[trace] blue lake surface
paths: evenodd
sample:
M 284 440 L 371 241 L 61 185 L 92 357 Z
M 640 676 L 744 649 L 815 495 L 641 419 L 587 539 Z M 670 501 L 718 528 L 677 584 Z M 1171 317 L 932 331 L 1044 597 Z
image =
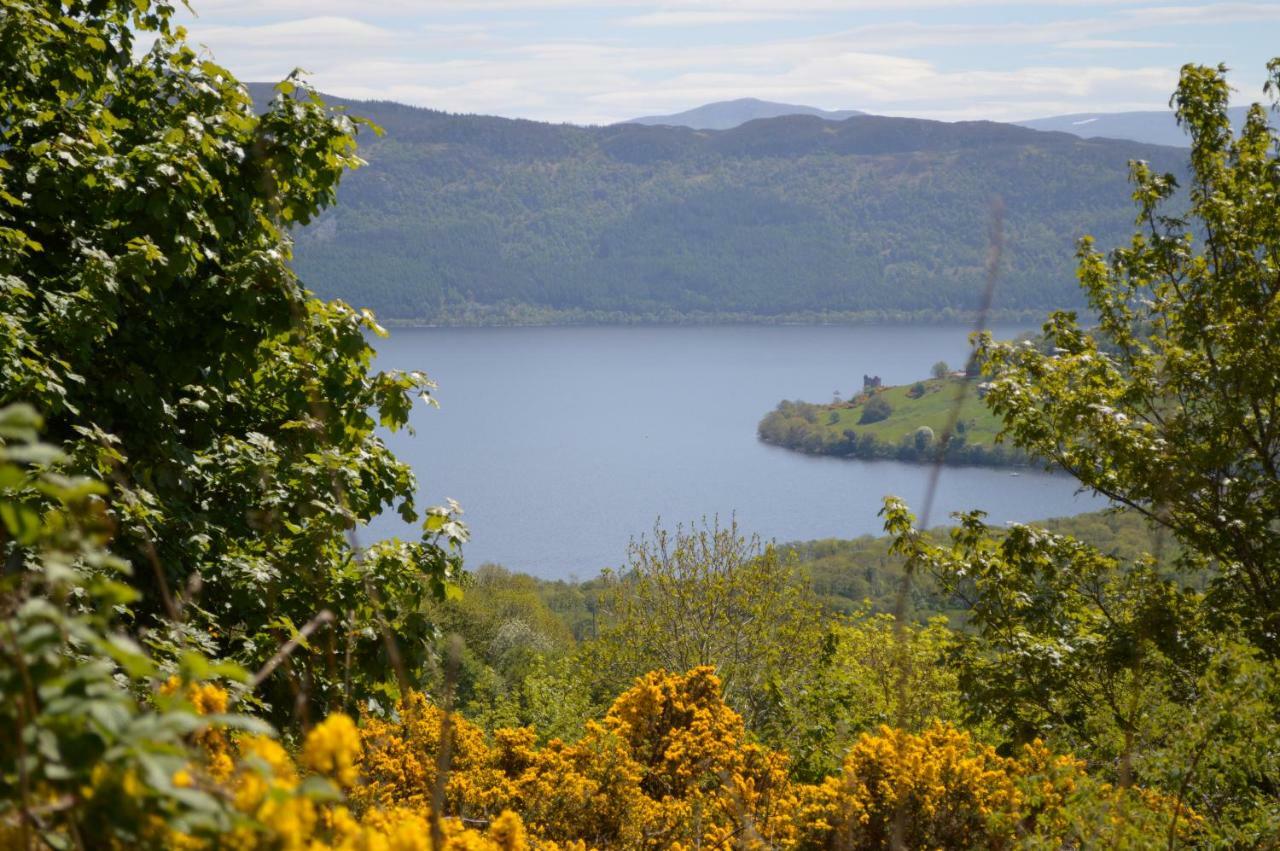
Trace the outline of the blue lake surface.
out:
M 464 551 L 469 568 L 490 561 L 546 578 L 586 578 L 624 563 L 629 539 L 651 531 L 659 516 L 665 525 L 735 515 L 742 530 L 780 541 L 879 534 L 882 497 L 897 494 L 919 511 L 927 488 L 928 466 L 812 457 L 763 444 L 756 437 L 756 423 L 783 398 L 823 401 L 859 390 L 863 373 L 878 374 L 890 385 L 924 378 L 939 359 L 958 367 L 966 360 L 968 329 L 955 326 L 858 326 L 565 327 L 458 329 L 394 329 L 389 340 L 377 340 L 379 368 L 424 369 L 438 384 L 439 408 L 419 407 L 411 419 L 417 435 L 390 434 L 389 444 L 417 472 L 422 506 L 458 499 L 473 538 Z M 954 510 L 984 509 L 993 522 L 1024 521 L 1100 509 L 1105 502 L 1077 492 L 1073 478 L 1028 470 L 944 467 L 932 517 L 939 524 Z M 361 533 L 363 539 L 417 534 L 390 512 Z M 1024 325 L 993 328 L 998 336 L 1014 336 Z

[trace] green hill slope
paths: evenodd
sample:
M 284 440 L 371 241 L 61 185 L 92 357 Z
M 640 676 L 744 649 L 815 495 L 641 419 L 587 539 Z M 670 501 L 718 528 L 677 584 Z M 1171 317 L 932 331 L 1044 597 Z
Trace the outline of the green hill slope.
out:
M 931 462 L 935 460 L 957 404 L 959 408 L 955 429 L 943 455 L 947 462 L 997 465 L 1024 464 L 1029 460 L 1023 453 L 995 441 L 1001 422 L 981 403 L 978 379 L 950 378 L 924 380 L 913 385 L 885 387 L 865 392 L 851 400 L 822 405 L 784 400 L 758 424 L 758 435 L 764 441 L 802 452 L 870 459 L 879 458 Z M 883 405 L 880 417 L 870 413 L 871 405 Z
M 1126 163 L 1137 156 L 1168 170 L 1180 169 L 1186 152 L 1111 140 L 1090 140 L 988 122 L 945 123 L 862 115 L 837 123 L 806 115 L 757 120 L 723 132 L 634 125 L 583 127 L 444 113 L 389 103 L 333 101 L 386 127 L 382 140 L 366 134 L 361 153 L 370 164 L 343 180 L 339 205 L 298 235 L 296 267 L 313 290 L 376 309 L 383 318 L 457 322 L 559 318 L 670 318 L 693 315 L 784 317 L 788 315 L 961 311 L 975 308 L 981 288 L 992 198 L 1005 202 L 1006 260 L 996 302 L 997 309 L 1031 311 L 1077 304 L 1072 246 L 1087 231 L 1107 243 L 1120 241 L 1132 226 Z

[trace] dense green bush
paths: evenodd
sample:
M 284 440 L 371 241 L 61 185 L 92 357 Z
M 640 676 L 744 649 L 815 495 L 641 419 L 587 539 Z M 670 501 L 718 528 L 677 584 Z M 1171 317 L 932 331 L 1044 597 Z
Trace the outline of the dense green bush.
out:
M 1081 282 L 1099 319 L 1097 329 L 1082 328 L 1075 313 L 1057 312 L 1043 328 L 1047 348 L 995 342 L 986 334 L 979 347 L 991 379 L 987 404 L 1002 417 L 1013 440 L 1075 475 L 1084 485 L 1151 518 L 1187 546 L 1184 555 L 1213 576 L 1210 601 L 1221 617 L 1245 623 L 1253 640 L 1271 656 L 1280 655 L 1280 434 L 1280 372 L 1274 368 L 1280 344 L 1280 286 L 1275 275 L 1280 242 L 1277 190 L 1280 185 L 1280 136 L 1268 125 L 1268 111 L 1255 103 L 1238 138 L 1233 135 L 1226 109 L 1230 93 L 1223 69 L 1186 66 L 1175 98 L 1178 119 L 1191 135 L 1190 211 L 1184 216 L 1169 214 L 1178 179 L 1137 161 L 1131 168 L 1140 229 L 1128 245 L 1105 255 L 1084 239 L 1079 250 Z M 1280 104 L 1280 61 L 1272 60 L 1266 90 Z
M 888 418 L 892 412 L 892 408 L 888 401 L 877 394 L 865 403 L 859 420 L 859 424 L 869 424 L 881 421 Z
M 340 175 L 357 164 L 353 120 L 328 110 L 295 80 L 287 81 L 261 116 L 232 74 L 197 54 L 172 24 L 170 5 L 140 1 L 75 4 L 66 16 L 47 4 L 5 3 L 0 24 L 0 403 L 28 402 L 44 415 L 49 437 L 71 455 L 71 469 L 107 483 L 103 509 L 117 531 L 109 548 L 134 566 L 139 599 L 130 607 L 138 630 L 157 648 L 193 645 L 257 669 L 312 619 L 330 620 L 308 652 L 296 654 L 262 692 L 278 718 L 296 710 L 295 683 L 305 682 L 312 707 L 338 705 L 383 687 L 392 666 L 379 632 L 392 627 L 406 640 L 402 664 L 420 669 L 432 627 L 417 614 L 423 599 L 442 592 L 459 567 L 456 545 L 465 534 L 446 509 L 429 512 L 421 541 L 380 543 L 361 559 L 350 538 L 360 525 L 390 507 L 415 518 L 413 472 L 389 453 L 375 428 L 404 426 L 412 404 L 432 387 L 422 373 L 373 372 L 368 334 L 381 332 L 369 314 L 313 299 L 290 269 L 289 227 L 310 221 L 333 200 Z
M 1081 280 L 1099 320 L 1097 328 L 1081 328 L 1074 313 L 1057 312 L 1044 327 L 1046 346 L 995 342 L 985 334 L 978 349 L 989 381 L 986 399 L 1015 443 L 1073 473 L 1086 487 L 1132 509 L 1178 542 L 1174 572 L 1158 536 L 1152 549 L 1127 563 L 1071 538 L 1021 526 L 995 535 L 979 513 L 963 516 L 947 547 L 916 531 L 903 505 L 891 500 L 884 509 L 896 551 L 912 569 L 928 567 L 942 587 L 967 601 L 972 634 L 954 657 L 972 718 L 993 723 L 1010 742 L 1049 737 L 1109 767 L 1120 784 L 1156 784 L 1192 805 L 1224 847 L 1267 846 L 1280 834 L 1280 761 L 1273 745 L 1280 733 L 1279 597 L 1280 435 L 1273 416 L 1280 407 L 1280 376 L 1272 366 L 1280 337 L 1280 290 L 1275 273 L 1280 250 L 1280 140 L 1261 106 L 1252 107 L 1239 138 L 1230 129 L 1225 69 L 1186 65 L 1173 102 L 1192 139 L 1191 211 L 1185 219 L 1164 213 L 1178 181 L 1139 162 L 1131 169 L 1140 229 L 1128 246 L 1103 255 L 1086 239 L 1080 247 Z M 1267 92 L 1280 97 L 1279 59 L 1270 62 Z
M 120 614 L 137 601 L 129 564 L 108 551 L 113 525 L 106 510 L 107 487 L 96 479 L 69 474 L 70 459 L 55 447 L 37 441 L 42 419 L 27 405 L 0 406 L 0 555 L 4 556 L 0 594 L 0 848 L 104 847 L 127 843 L 157 848 L 141 839 L 152 825 L 174 823 L 189 831 L 228 830 L 235 817 L 227 801 L 199 790 L 179 788 L 172 778 L 196 756 L 190 739 L 208 723 L 181 694 L 155 703 L 147 688 L 171 673 L 193 683 L 216 676 L 243 684 L 248 675 L 233 665 L 215 665 L 191 650 L 161 666 L 130 635 Z M 226 715 L 219 720 L 233 728 L 260 730 L 263 725 L 243 716 Z

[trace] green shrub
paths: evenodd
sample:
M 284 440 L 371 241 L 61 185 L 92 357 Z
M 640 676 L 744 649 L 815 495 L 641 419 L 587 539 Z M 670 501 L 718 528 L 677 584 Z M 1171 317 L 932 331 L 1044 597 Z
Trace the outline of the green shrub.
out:
M 876 394 L 863 405 L 862 413 L 859 419 L 859 424 L 869 424 L 881 421 L 888 418 L 892 412 L 892 406 L 882 396 Z

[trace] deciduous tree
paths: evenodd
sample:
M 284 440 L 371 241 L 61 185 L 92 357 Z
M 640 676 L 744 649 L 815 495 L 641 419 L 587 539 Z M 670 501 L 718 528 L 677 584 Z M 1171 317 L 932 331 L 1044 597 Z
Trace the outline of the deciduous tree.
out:
M 1184 66 L 1174 101 L 1177 119 L 1191 136 L 1191 180 L 1183 195 L 1173 175 L 1155 173 L 1142 161 L 1131 165 L 1140 228 L 1128 246 L 1103 254 L 1086 238 L 1079 249 L 1079 274 L 1098 325 L 1086 329 L 1073 312 L 1056 312 L 1044 328 L 1048 352 L 1028 344 L 1000 344 L 985 336 L 978 347 L 990 379 L 987 403 L 1004 418 L 1006 432 L 1017 444 L 1073 473 L 1085 486 L 1129 506 L 1171 530 L 1203 567 L 1212 564 L 1213 600 L 1220 617 L 1244 621 L 1253 640 L 1273 656 L 1280 654 L 1280 369 L 1280 161 L 1280 141 L 1263 106 L 1253 105 L 1240 135 L 1234 136 L 1227 111 L 1230 92 L 1224 67 Z M 1280 61 L 1270 62 L 1266 92 L 1280 96 Z M 1171 213 L 1168 208 L 1186 199 L 1185 213 Z
M 757 537 L 745 537 L 734 522 L 728 528 L 713 524 L 693 529 L 655 529 L 653 537 L 633 542 L 625 572 L 620 576 L 608 603 L 611 617 L 598 642 L 601 670 L 612 689 L 649 670 L 681 671 L 704 665 L 713 666 L 722 680 L 727 701 L 743 714 L 749 727 L 759 728 L 776 705 L 770 692 L 802 677 L 819 657 L 825 634 L 820 607 L 793 563 L 771 545 L 763 545 Z
M 415 519 L 413 474 L 383 444 L 376 427 L 402 428 L 414 401 L 432 388 L 421 373 L 374 372 L 367 335 L 383 333 L 368 313 L 314 299 L 290 270 L 290 230 L 332 203 L 341 173 L 360 164 L 355 152 L 356 119 L 330 111 L 295 77 L 285 81 L 261 115 L 232 73 L 198 55 L 172 20 L 172 4 L 145 0 L 65 3 L 4 2 L 0 14 L 0 403 L 27 401 L 45 415 L 50 439 L 66 448 L 77 470 L 108 482 L 107 511 L 117 530 L 111 550 L 133 563 L 141 595 L 132 612 L 156 646 L 194 643 L 257 668 L 316 614 L 327 609 L 334 621 L 284 664 L 317 702 L 335 704 L 389 679 L 393 665 L 379 633 L 393 627 L 404 637 L 403 664 L 420 663 L 431 627 L 417 614 L 424 597 L 441 591 L 459 566 L 456 546 L 465 535 L 448 508 L 428 513 L 421 541 L 383 543 L 363 561 L 347 537 L 389 506 Z M 266 694 L 278 708 L 293 705 L 295 693 L 277 676 Z

